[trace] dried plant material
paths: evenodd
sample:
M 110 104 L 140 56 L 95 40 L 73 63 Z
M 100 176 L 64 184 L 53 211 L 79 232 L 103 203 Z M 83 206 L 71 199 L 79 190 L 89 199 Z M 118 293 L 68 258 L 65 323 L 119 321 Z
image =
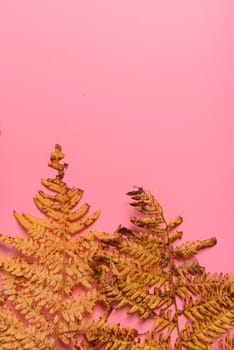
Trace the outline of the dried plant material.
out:
M 100 297 L 94 284 L 95 280 L 92 269 L 89 264 L 90 259 L 99 252 L 98 240 L 104 238 L 103 233 L 95 232 L 86 232 L 76 238 L 72 237 L 90 226 L 99 217 L 99 210 L 88 216 L 89 205 L 85 203 L 77 209 L 73 210 L 82 198 L 83 191 L 77 188 L 69 188 L 63 181 L 64 171 L 68 164 L 60 163 L 64 156 L 59 145 L 55 145 L 55 150 L 51 155 L 49 165 L 58 172 L 54 179 L 42 180 L 42 184 L 50 191 L 55 192 L 54 196 L 39 190 L 34 200 L 36 205 L 46 218 L 39 218 L 29 214 L 14 213 L 15 218 L 28 234 L 27 238 L 0 235 L 0 240 L 5 243 L 10 244 L 21 253 L 17 256 L 11 256 L 5 259 L 0 256 L 1 280 L 2 288 L 0 296 L 0 349 L 56 349 L 59 343 L 73 345 L 77 343 L 76 335 L 83 333 L 79 330 L 84 318 L 91 314 Z M 80 291 L 77 297 L 73 293 L 78 286 Z M 76 333 L 66 331 L 71 329 L 77 329 Z M 114 233 L 109 238 L 115 238 Z
M 230 274 L 209 274 L 199 263 L 196 256 L 200 249 L 214 246 L 217 240 L 213 237 L 207 240 L 187 242 L 176 246 L 176 242 L 182 238 L 182 233 L 178 228 L 182 221 L 180 216 L 168 222 L 165 220 L 162 207 L 153 195 L 140 187 L 128 193 L 133 201 L 131 205 L 141 214 L 130 219 L 136 230 L 119 226 L 116 232 L 110 233 L 86 230 L 98 219 L 99 211 L 89 214 L 89 205 L 85 203 L 76 208 L 82 198 L 83 191 L 77 188 L 69 188 L 63 180 L 67 164 L 61 162 L 64 157 L 60 145 L 56 146 L 50 157 L 49 166 L 56 170 L 58 175 L 53 179 L 41 179 L 42 185 L 54 195 L 39 190 L 34 200 L 36 205 L 45 217 L 41 218 L 28 214 L 14 213 L 15 218 L 27 233 L 27 238 L 0 235 L 1 244 L 9 244 L 18 250 L 19 254 L 5 258 L 0 256 L 1 282 L 0 299 L 0 350 L 11 349 L 56 350 L 61 348 L 75 350 L 210 350 L 215 341 L 219 350 L 234 350 L 234 339 L 230 332 L 234 325 L 234 280 Z M 109 322 L 111 311 L 127 307 L 129 312 L 142 320 L 151 320 L 152 327 L 144 334 L 139 330 Z M 103 314 L 96 320 L 93 311 L 98 302 L 103 304 Z
M 217 240 L 213 237 L 202 241 L 192 241 L 175 246 L 176 241 L 182 238 L 182 232 L 176 229 L 183 222 L 180 216 L 167 223 L 164 217 L 163 210 L 159 203 L 152 194 L 140 187 L 128 193 L 133 201 L 131 205 L 143 215 L 131 217 L 131 222 L 141 229 L 133 230 L 120 226 L 117 231 L 119 236 L 114 241 L 107 239 L 101 241 L 106 245 L 112 248 L 103 256 L 93 257 L 94 261 L 99 262 L 99 289 L 106 303 L 117 309 L 127 306 L 129 314 L 136 314 L 143 320 L 151 319 L 153 323 L 152 328 L 141 340 L 135 340 L 134 344 L 126 346 L 126 349 L 173 349 L 208 350 L 219 338 L 218 349 L 234 349 L 233 338 L 228 334 L 225 341 L 222 337 L 234 328 L 234 308 L 233 277 L 227 274 L 213 274 L 207 273 L 194 257 L 200 249 L 214 246 Z M 107 348 L 112 349 L 111 345 Z

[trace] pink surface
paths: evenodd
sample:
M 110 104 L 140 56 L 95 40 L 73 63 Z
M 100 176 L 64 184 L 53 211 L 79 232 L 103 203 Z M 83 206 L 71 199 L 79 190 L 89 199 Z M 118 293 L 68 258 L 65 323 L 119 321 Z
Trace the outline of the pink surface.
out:
M 142 185 L 156 194 L 164 207 L 168 218 L 181 214 L 184 218 L 184 239 L 205 239 L 214 235 L 218 238 L 218 245 L 200 255 L 200 261 L 211 271 L 233 271 L 234 203 L 234 163 L 233 158 L 234 136 L 234 5 L 233 1 L 203 0 L 155 1 L 123 0 L 115 1 L 103 0 L 89 1 L 30 0 L 12 1 L 1 1 L 0 10 L 0 97 L 1 135 L 0 139 L 1 179 L 0 183 L 1 203 L 0 208 L 1 232 L 16 235 L 22 233 L 11 214 L 13 210 L 38 213 L 31 199 L 40 187 L 40 177 L 51 177 L 52 171 L 47 168 L 47 161 L 55 143 L 60 143 L 70 164 L 66 179 L 69 185 L 82 187 L 85 191 L 84 198 L 92 204 L 93 208 L 102 208 L 102 216 L 96 225 L 98 229 L 114 230 L 119 223 L 126 224 L 131 213 L 125 193 L 135 185 Z

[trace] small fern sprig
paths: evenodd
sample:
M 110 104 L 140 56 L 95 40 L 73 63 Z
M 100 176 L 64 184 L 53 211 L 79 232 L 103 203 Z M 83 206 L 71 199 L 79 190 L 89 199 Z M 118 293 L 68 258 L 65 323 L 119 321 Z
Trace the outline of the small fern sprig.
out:
M 213 343 L 234 327 L 234 308 L 232 287 L 234 282 L 232 276 L 227 274 L 213 274 L 206 273 L 204 268 L 200 266 L 195 257 L 200 249 L 214 246 L 217 242 L 214 237 L 207 240 L 188 242 L 175 246 L 176 241 L 182 238 L 182 232 L 177 229 L 183 219 L 179 216 L 169 222 L 165 220 L 162 207 L 152 194 L 140 187 L 128 193 L 133 201 L 131 205 L 142 215 L 130 217 L 131 222 L 141 230 L 133 230 L 120 226 L 117 231 L 119 237 L 113 240 L 103 239 L 103 243 L 110 247 L 110 253 L 103 256 L 94 257 L 95 261 L 100 263 L 100 269 L 99 290 L 106 302 L 116 309 L 128 306 L 128 314 L 136 313 L 143 319 L 153 319 L 153 326 L 149 333 L 150 338 L 154 339 L 158 347 L 168 344 L 169 348 L 176 350 L 186 349 L 195 350 L 208 350 Z M 176 336 L 174 347 L 172 340 Z M 146 345 L 146 339 L 141 342 Z M 220 339 L 220 350 L 222 342 Z

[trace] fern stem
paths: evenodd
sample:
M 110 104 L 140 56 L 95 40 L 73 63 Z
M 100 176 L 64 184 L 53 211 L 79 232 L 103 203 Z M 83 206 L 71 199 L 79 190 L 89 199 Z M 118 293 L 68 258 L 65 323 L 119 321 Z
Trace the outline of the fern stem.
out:
M 169 236 L 169 227 L 167 222 L 162 211 L 161 216 L 164 222 L 166 228 L 166 232 L 167 238 L 166 244 L 168 251 L 169 263 L 170 269 L 169 276 L 172 294 L 173 304 L 174 304 L 175 312 L 174 319 L 176 323 L 176 328 L 178 336 L 178 344 L 177 342 L 178 347 L 179 348 L 175 350 L 180 350 L 182 349 L 182 345 L 180 333 L 181 333 L 180 330 L 178 319 L 178 307 L 176 297 L 175 288 L 173 278 L 173 255 L 172 257 L 170 246 L 171 244 Z
M 64 290 L 66 282 L 65 273 L 65 268 L 66 264 L 65 261 L 65 257 L 64 250 L 62 250 L 63 261 L 62 266 L 62 277 L 63 275 L 62 282 L 61 295 L 63 301 L 65 298 L 65 294 Z M 56 348 L 59 338 L 60 333 L 59 332 L 59 327 L 62 317 L 62 309 L 60 308 L 58 315 L 58 320 L 56 325 L 55 334 L 55 342 L 52 350 L 56 350 Z M 65 224 L 63 224 L 63 234 L 61 238 L 65 244 L 66 238 L 64 231 L 66 230 Z M 61 211 L 63 211 L 63 206 L 61 206 Z M 59 182 L 62 182 L 62 180 L 59 180 Z M 64 214 L 65 216 L 65 213 Z

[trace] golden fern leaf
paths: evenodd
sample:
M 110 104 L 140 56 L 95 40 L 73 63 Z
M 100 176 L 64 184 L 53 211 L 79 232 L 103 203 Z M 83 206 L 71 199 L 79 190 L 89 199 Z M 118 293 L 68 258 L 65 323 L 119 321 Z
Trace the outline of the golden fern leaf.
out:
M 89 227 L 99 216 L 99 211 L 87 216 L 89 205 L 85 203 L 79 209 L 74 209 L 80 201 L 83 194 L 82 190 L 68 187 L 63 181 L 64 171 L 68 164 L 60 163 L 64 156 L 59 145 L 56 145 L 55 150 L 51 155 L 49 165 L 58 172 L 54 179 L 42 180 L 42 184 L 49 190 L 55 193 L 53 196 L 40 190 L 34 200 L 38 208 L 46 217 L 38 218 L 30 214 L 21 214 L 14 212 L 15 218 L 27 233 L 29 237 L 11 237 L 4 235 L 0 235 L 1 241 L 14 247 L 20 252 L 19 256 L 0 257 L 1 279 L 2 288 L 0 298 L 1 325 L 0 330 L 0 349 L 55 349 L 59 341 L 75 346 L 76 338 L 73 332 L 59 336 L 59 329 L 77 328 L 82 318 L 91 313 L 100 298 L 94 285 L 95 277 L 89 263 L 91 258 L 101 250 L 98 237 L 103 238 L 109 236 L 98 232 L 85 232 L 78 238 L 72 238 L 73 235 Z M 78 286 L 81 290 L 79 298 L 75 297 L 74 292 Z M 117 235 L 111 234 L 109 239 Z
M 141 230 L 133 230 L 120 226 L 117 231 L 119 237 L 114 240 L 101 240 L 110 249 L 103 252 L 98 258 L 94 257 L 93 261 L 99 262 L 98 273 L 99 292 L 103 295 L 103 300 L 114 308 L 129 306 L 128 313 L 138 313 L 140 318 L 154 320 L 151 332 L 152 341 L 149 346 L 144 340 L 138 344 L 139 349 L 164 349 L 168 348 L 176 350 L 188 349 L 195 350 L 209 350 L 215 341 L 222 338 L 234 325 L 233 284 L 233 277 L 229 275 L 206 273 L 204 268 L 200 266 L 197 260 L 193 258 L 201 249 L 214 246 L 217 242 L 214 237 L 207 240 L 182 243 L 180 246 L 174 247 L 175 242 L 182 238 L 182 232 L 176 229 L 183 222 L 180 216 L 168 222 L 165 220 L 162 207 L 152 194 L 140 187 L 128 193 L 134 201 L 130 204 L 142 215 L 138 217 L 134 216 L 129 220 Z M 174 346 L 171 338 L 172 334 L 176 340 Z M 185 327 L 182 323 L 187 319 Z

